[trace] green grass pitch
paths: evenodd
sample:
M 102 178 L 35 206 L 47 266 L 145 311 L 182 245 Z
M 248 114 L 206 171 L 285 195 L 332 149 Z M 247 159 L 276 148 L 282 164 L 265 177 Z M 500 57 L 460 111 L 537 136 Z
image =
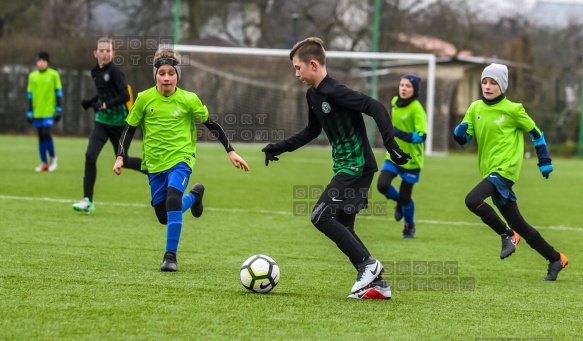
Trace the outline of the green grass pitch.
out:
M 302 340 L 469 340 L 503 338 L 570 340 L 583 338 L 581 287 L 583 279 L 583 224 L 581 204 L 583 189 L 583 161 L 556 158 L 550 180 L 542 179 L 534 159 L 526 159 L 516 189 L 522 214 L 550 243 L 569 257 L 570 263 L 555 282 L 543 282 L 548 263 L 523 241 L 514 255 L 503 261 L 499 260 L 500 239 L 463 205 L 466 193 L 480 180 L 475 155 L 451 154 L 445 157 L 428 157 L 419 183 L 415 188 L 417 234 L 413 240 L 401 239 L 402 223 L 392 220 L 393 203 L 387 203 L 376 190 L 376 176 L 369 200 L 377 209 L 359 216 L 356 229 L 372 254 L 389 268 L 385 275 L 392 283 L 393 299 L 384 301 L 358 301 L 347 299 L 356 272 L 334 245 L 311 225 L 308 212 L 301 209 L 318 198 L 310 192 L 303 198 L 300 189 L 316 190 L 332 177 L 330 149 L 307 147 L 282 157 L 265 168 L 260 146 L 235 144 L 238 153 L 248 161 L 252 171 L 245 173 L 233 167 L 220 144 L 199 144 L 197 162 L 189 187 L 198 181 L 206 184 L 204 216 L 196 220 L 186 211 L 178 256 L 179 270 L 176 274 L 159 272 L 165 245 L 165 227 L 159 224 L 149 203 L 149 189 L 146 176 L 126 169 L 119 178 L 112 171 L 114 159 L 111 145 L 106 145 L 100 157 L 95 195 L 96 211 L 91 216 L 72 211 L 71 204 L 81 198 L 86 138 L 55 138 L 60 167 L 53 173 L 34 173 L 38 160 L 36 136 L 0 136 L 0 340 L 234 340 L 257 339 Z M 239 267 L 248 256 L 261 253 L 272 256 L 282 269 L 279 285 L 268 295 L 253 294 L 244 289 L 239 280 Z M 136 140 L 129 154 L 139 155 L 141 146 Z M 379 149 L 376 160 L 381 163 L 385 156 Z

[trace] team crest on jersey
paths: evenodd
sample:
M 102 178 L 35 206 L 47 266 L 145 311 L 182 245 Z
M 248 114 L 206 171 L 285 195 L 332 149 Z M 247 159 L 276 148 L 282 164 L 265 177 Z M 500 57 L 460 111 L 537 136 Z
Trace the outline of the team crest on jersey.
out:
M 325 102 L 323 102 L 322 105 L 322 109 L 323 113 L 327 113 L 326 114 L 330 112 L 331 111 L 331 107 L 329 103 Z
M 150 108 L 149 112 L 150 110 L 150 113 L 154 113 L 155 109 L 154 108 Z
M 110 79 L 110 76 L 107 72 L 104 76 L 104 79 L 107 83 Z
M 178 117 L 180 114 L 180 109 L 178 106 L 177 108 L 174 112 L 170 114 L 170 117 Z
M 477 117 L 477 120 L 480 120 L 481 118 L 481 116 L 479 114 Z

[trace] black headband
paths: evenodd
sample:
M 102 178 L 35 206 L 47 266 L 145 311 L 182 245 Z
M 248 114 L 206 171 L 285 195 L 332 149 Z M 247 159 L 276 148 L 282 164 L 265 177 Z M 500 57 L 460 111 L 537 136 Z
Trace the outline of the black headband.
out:
M 160 59 L 154 63 L 153 67 L 153 71 L 154 79 L 156 79 L 156 75 L 158 68 L 159 68 L 164 65 L 169 65 L 173 67 L 176 71 L 179 80 L 181 76 L 181 69 L 179 61 L 173 58 L 162 58 Z
M 164 65 L 168 65 L 175 66 L 180 64 L 176 59 L 172 58 L 160 58 L 154 65 L 154 66 L 157 70 L 160 66 Z

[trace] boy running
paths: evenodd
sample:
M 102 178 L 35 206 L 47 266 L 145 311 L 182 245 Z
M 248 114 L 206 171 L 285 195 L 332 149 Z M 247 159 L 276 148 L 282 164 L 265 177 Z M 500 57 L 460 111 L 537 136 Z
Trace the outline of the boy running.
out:
M 291 137 L 278 143 L 271 143 L 262 149 L 266 157 L 265 163 L 278 160 L 277 156 L 284 152 L 291 152 L 305 145 L 320 135 L 324 129 L 332 147 L 333 166 L 334 176 L 312 211 L 311 221 L 316 228 L 336 244 L 357 270 L 357 277 L 348 298 L 359 299 L 391 299 L 391 289 L 382 278 L 383 266 L 378 260 L 372 258 L 368 250 L 355 232 L 354 226 L 356 214 L 368 205 L 368 193 L 374 174 L 378 170 L 372 149 L 368 141 L 362 113 L 373 117 L 382 135 L 384 145 L 394 162 L 399 165 L 405 164 L 410 157 L 401 150 L 395 141 L 389 113 L 381 103 L 368 96 L 350 89 L 327 75 L 325 50 L 321 39 L 313 37 L 296 43 L 289 54 L 295 69 L 296 77 L 306 85 L 310 86 L 306 93 L 309 109 L 307 126 Z
M 118 151 L 120 137 L 126 123 L 125 121 L 128 114 L 126 103 L 129 99 L 128 87 L 123 73 L 112 61 L 115 54 L 111 38 L 103 37 L 98 39 L 94 55 L 98 64 L 90 71 L 97 89 L 97 95 L 90 99 L 83 100 L 82 105 L 85 110 L 91 107 L 95 112 L 95 123 L 90 135 L 85 157 L 85 166 L 83 182 L 84 198 L 72 206 L 75 211 L 91 214 L 95 209 L 93 200 L 94 190 L 97 174 L 97 159 L 107 141 L 112 143 L 114 155 Z M 126 156 L 124 167 L 141 171 L 141 159 Z
M 166 249 L 160 271 L 177 272 L 177 262 L 176 258 L 183 220 L 182 213 L 189 209 L 196 219 L 203 214 L 203 202 L 204 186 L 199 183 L 195 184 L 191 191 L 184 195 L 196 158 L 196 125 L 194 121 L 203 123 L 223 145 L 233 165 L 248 172 L 248 165 L 234 150 L 221 126 L 209 118 L 208 110 L 195 93 L 182 90 L 176 86 L 181 76 L 180 56 L 175 50 L 163 49 L 156 52 L 154 57 L 153 74 L 156 86 L 139 93 L 130 113 L 121 138 L 117 159 L 113 168 L 114 172 L 120 176 L 125 158 L 136 128 L 141 125 L 143 133 L 143 156 L 142 169 L 147 170 L 152 197 L 151 204 L 160 223 L 167 226 Z
M 403 238 L 413 238 L 416 231 L 414 219 L 415 205 L 412 196 L 413 187 L 419 180 L 424 161 L 424 142 L 427 137 L 427 123 L 426 112 L 418 99 L 421 80 L 416 74 L 406 74 L 400 78 L 398 95 L 392 98 L 392 121 L 399 146 L 413 157 L 406 165 L 399 166 L 392 162 L 388 152 L 378 179 L 377 188 L 386 198 L 397 202 L 394 214 L 395 221 L 404 220 Z M 402 178 L 399 191 L 391 184 L 393 179 L 398 176 Z
M 524 141 L 523 132 L 529 133 L 536 149 L 539 169 L 543 177 L 547 180 L 553 170 L 550 156 L 543 133 L 526 112 L 522 104 L 509 101 L 504 94 L 508 86 L 508 70 L 505 65 L 493 63 L 483 70 L 481 79 L 483 98 L 472 103 L 462 121 L 454 130 L 454 140 L 462 146 L 475 137 L 478 147 L 478 164 L 483 180 L 466 196 L 465 203 L 469 210 L 481 218 L 483 222 L 501 236 L 502 246 L 500 258 L 504 259 L 513 254 L 522 237 L 534 249 L 549 262 L 545 281 L 556 281 L 559 272 L 569 264 L 565 255 L 556 251 L 540 234 L 537 230 L 527 223 L 518 209 L 516 196 L 512 188 L 518 178 L 521 169 L 524 151 Z M 484 201 L 490 197 L 506 221 L 502 220 L 490 205 Z

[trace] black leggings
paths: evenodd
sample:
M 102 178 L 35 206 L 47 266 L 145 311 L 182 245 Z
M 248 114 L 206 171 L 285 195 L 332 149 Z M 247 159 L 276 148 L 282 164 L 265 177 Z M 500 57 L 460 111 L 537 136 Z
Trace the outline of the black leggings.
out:
M 111 141 L 113 148 L 114 156 L 116 155 L 119 147 L 119 143 L 124 126 L 113 126 L 95 122 L 95 125 L 91 132 L 85 156 L 84 192 L 84 197 L 86 197 L 93 201 L 94 188 L 97 174 L 97 166 L 96 168 L 97 159 L 101 151 L 108 140 Z M 127 156 L 124 159 L 124 163 L 123 167 L 136 170 L 141 172 L 141 159 Z
M 389 190 L 393 179 L 398 175 L 394 173 L 386 170 L 380 172 L 377 184 L 377 188 L 381 194 L 385 195 Z M 412 196 L 413 184 L 401 180 L 399 191 L 399 198 L 398 203 L 402 205 L 408 205 L 412 200 Z
M 52 139 L 51 131 L 51 127 L 47 126 L 42 126 L 44 127 L 37 128 L 37 130 L 39 142 L 46 141 L 48 141 Z
M 549 261 L 557 261 L 560 257 L 558 253 L 550 244 L 549 245 L 536 229 L 527 223 L 518 209 L 517 203 L 508 201 L 505 205 L 496 205 L 496 206 L 512 230 L 516 231 L 530 246 Z M 470 192 L 466 197 L 465 202 L 468 209 L 477 215 L 490 227 L 499 234 L 503 234 L 507 231 L 506 224 L 499 217 L 491 206 L 485 202 L 486 198 L 491 197 L 497 193 L 495 186 L 489 181 L 484 179 L 475 187 Z

